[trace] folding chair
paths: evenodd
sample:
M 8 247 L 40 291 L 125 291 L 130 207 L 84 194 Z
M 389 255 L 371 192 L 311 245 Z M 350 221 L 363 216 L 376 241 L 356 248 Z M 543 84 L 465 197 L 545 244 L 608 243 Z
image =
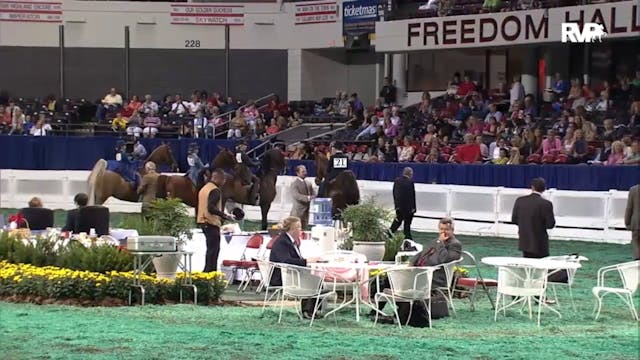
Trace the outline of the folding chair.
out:
M 553 292 L 554 300 L 559 307 L 560 303 L 558 300 L 556 289 L 556 286 L 567 286 L 569 290 L 570 299 L 572 304 L 573 310 L 576 310 L 572 292 L 572 286 L 575 279 L 575 274 L 578 268 L 573 268 L 571 269 L 558 269 L 553 271 L 549 274 L 549 278 L 547 282 L 550 286 Z M 588 261 L 589 259 L 583 256 L 575 255 L 563 255 L 559 256 L 550 256 L 543 258 L 549 260 L 556 260 L 568 262 L 579 263 L 582 261 Z M 552 281 L 554 274 L 558 274 L 562 271 L 565 271 L 567 275 L 567 282 L 562 282 Z
M 408 267 L 406 268 L 399 268 L 391 269 L 386 272 L 390 283 L 390 289 L 384 289 L 384 291 L 375 295 L 376 308 L 379 308 L 379 303 L 381 299 L 390 303 L 394 310 L 395 316 L 399 327 L 402 327 L 397 307 L 398 302 L 410 302 L 410 309 L 406 325 L 410 322 L 413 305 L 416 301 L 421 301 L 427 310 L 429 322 L 429 326 L 431 329 L 431 287 L 433 272 L 438 268 L 434 267 Z M 379 312 L 376 312 L 374 326 L 377 324 Z
M 292 298 L 296 300 L 309 299 L 316 299 L 311 319 L 310 326 L 312 325 L 318 310 L 327 297 L 335 294 L 335 291 L 323 290 L 323 281 L 324 275 L 322 270 L 318 269 L 314 269 L 287 264 L 277 263 L 272 264 L 281 270 L 282 278 L 282 292 L 280 313 L 278 323 L 281 322 L 285 299 Z M 302 319 L 302 309 L 296 308 L 298 316 Z
M 460 265 L 470 269 L 469 271 L 475 271 L 476 277 L 464 277 L 458 279 L 456 285 L 460 287 L 464 287 L 466 289 L 458 289 L 454 287 L 453 293 L 457 292 L 464 294 L 469 294 L 469 296 L 471 311 L 475 311 L 475 298 L 478 286 L 481 286 L 482 289 L 487 296 L 493 309 L 495 310 L 495 304 L 488 289 L 490 287 L 497 287 L 498 281 L 494 279 L 485 279 L 482 275 L 478 264 L 473 254 L 467 251 L 463 251 L 464 259 Z
M 245 276 L 240 283 L 237 290 L 239 292 L 244 291 L 251 283 L 251 281 L 256 270 L 258 270 L 258 262 L 250 259 L 254 258 L 258 258 L 263 241 L 263 236 L 259 234 L 255 234 L 250 237 L 244 250 L 240 260 L 223 260 L 222 265 L 231 269 L 231 275 L 229 281 L 229 285 L 235 281 L 237 271 L 241 270 L 245 272 Z
M 636 321 L 640 320 L 634 304 L 633 296 L 639 287 L 640 277 L 640 260 L 623 263 L 603 267 L 598 270 L 598 279 L 597 286 L 592 288 L 592 292 L 597 301 L 595 311 L 597 307 L 597 312 L 594 319 L 597 320 L 600 314 L 602 306 L 602 300 L 605 295 L 612 293 L 618 295 L 629 308 L 633 316 Z M 622 288 L 605 287 L 605 274 L 616 270 L 619 274 L 622 282 Z

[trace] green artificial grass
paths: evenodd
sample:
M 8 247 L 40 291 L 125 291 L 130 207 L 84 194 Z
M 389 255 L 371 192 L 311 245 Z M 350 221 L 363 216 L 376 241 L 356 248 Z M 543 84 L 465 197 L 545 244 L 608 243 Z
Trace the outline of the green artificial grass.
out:
M 353 309 L 338 313 L 336 321 L 331 317 L 315 321 L 310 329 L 307 320 L 299 320 L 290 308 L 285 308 L 281 325 L 274 307 L 262 315 L 260 307 L 179 305 L 107 308 L 86 308 L 52 305 L 41 306 L 26 304 L 0 303 L 0 351 L 2 359 L 311 359 L 615 359 L 637 359 L 639 355 L 638 324 L 616 296 L 607 297 L 599 320 L 594 322 L 592 313 L 594 302 L 590 289 L 595 285 L 597 269 L 603 266 L 631 260 L 630 245 L 558 241 L 551 241 L 551 254 L 579 253 L 590 259 L 578 270 L 574 290 L 577 311 L 572 311 L 565 288 L 559 288 L 562 318 L 544 309 L 540 326 L 516 309 L 508 310 L 506 317 L 500 314 L 496 323 L 493 318 L 493 312 L 486 297 L 479 296 L 476 312 L 471 312 L 467 299 L 453 299 L 459 315 L 434 321 L 433 328 L 400 328 L 382 323 L 376 326 L 364 315 L 357 324 Z M 516 240 L 460 236 L 464 249 L 472 252 L 479 259 L 485 256 L 520 256 Z M 256 299 L 255 294 L 238 294 L 230 288 L 225 299 Z M 418 241 L 425 243 L 434 238 L 434 234 L 416 233 Z M 495 277 L 496 269 L 484 266 L 482 270 L 485 277 Z

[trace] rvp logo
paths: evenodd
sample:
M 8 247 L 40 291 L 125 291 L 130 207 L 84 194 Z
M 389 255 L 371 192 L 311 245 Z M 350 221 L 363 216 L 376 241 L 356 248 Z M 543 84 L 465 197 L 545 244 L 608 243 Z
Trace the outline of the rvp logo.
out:
M 581 31 L 578 23 L 562 23 L 561 39 L 562 43 L 570 42 L 575 43 L 583 43 L 602 42 L 602 37 L 607 36 L 607 32 L 604 31 L 604 25 L 596 23 L 585 23 Z

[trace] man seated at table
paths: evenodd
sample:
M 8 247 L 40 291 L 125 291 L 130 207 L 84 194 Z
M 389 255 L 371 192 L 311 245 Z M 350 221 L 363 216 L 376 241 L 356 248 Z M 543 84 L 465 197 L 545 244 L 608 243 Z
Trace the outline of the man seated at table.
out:
M 270 262 L 288 264 L 306 267 L 308 263 L 317 262 L 320 258 L 310 258 L 304 259 L 301 254 L 299 247 L 299 240 L 302 229 L 301 219 L 291 216 L 284 219 L 282 226 L 283 231 L 273 243 L 269 259 Z M 304 317 L 310 319 L 317 299 L 313 299 L 303 299 L 301 306 Z M 269 286 L 282 286 L 282 278 L 280 268 L 274 268 Z M 318 318 L 318 313 L 315 317 Z
M 442 218 L 439 222 L 438 226 L 439 234 L 438 238 L 429 246 L 414 256 L 410 261 L 410 266 L 421 267 L 432 267 L 451 262 L 460 258 L 462 253 L 462 245 L 453 233 L 454 229 L 453 220 L 450 218 Z M 433 272 L 431 291 L 437 288 L 448 286 L 445 271 L 442 267 Z M 382 289 L 391 287 L 387 278 L 381 284 Z M 384 308 L 386 302 L 380 302 L 379 310 Z M 375 311 L 371 311 L 371 315 L 375 315 Z M 407 303 L 401 303 L 398 305 L 403 306 Z
M 80 208 L 86 206 L 88 203 L 88 195 L 84 193 L 77 193 L 74 198 L 74 202 L 78 208 L 67 211 L 67 216 L 66 223 L 62 230 L 63 231 L 70 231 L 74 233 L 78 233 L 77 226 L 78 213 Z

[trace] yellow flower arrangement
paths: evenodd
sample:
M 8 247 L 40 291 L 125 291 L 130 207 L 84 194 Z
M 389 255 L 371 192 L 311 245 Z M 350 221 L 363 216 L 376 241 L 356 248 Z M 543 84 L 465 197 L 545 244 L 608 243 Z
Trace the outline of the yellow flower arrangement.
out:
M 129 286 L 133 280 L 133 272 L 123 272 L 111 271 L 104 274 L 95 272 L 68 269 L 51 266 L 41 267 L 25 264 L 15 264 L 2 260 L 0 264 L 0 296 L 23 295 L 43 296 L 47 298 L 62 299 L 85 299 L 94 300 L 109 297 L 125 299 L 128 295 Z M 175 280 L 161 279 L 145 274 L 140 275 L 141 280 L 151 297 L 150 302 L 162 303 L 167 300 L 174 301 L 178 299 L 178 292 L 181 282 L 184 278 L 184 274 L 180 273 Z M 199 299 L 215 301 L 219 299 L 227 283 L 223 272 L 212 272 L 208 273 L 194 272 L 192 276 L 192 281 L 198 288 Z

